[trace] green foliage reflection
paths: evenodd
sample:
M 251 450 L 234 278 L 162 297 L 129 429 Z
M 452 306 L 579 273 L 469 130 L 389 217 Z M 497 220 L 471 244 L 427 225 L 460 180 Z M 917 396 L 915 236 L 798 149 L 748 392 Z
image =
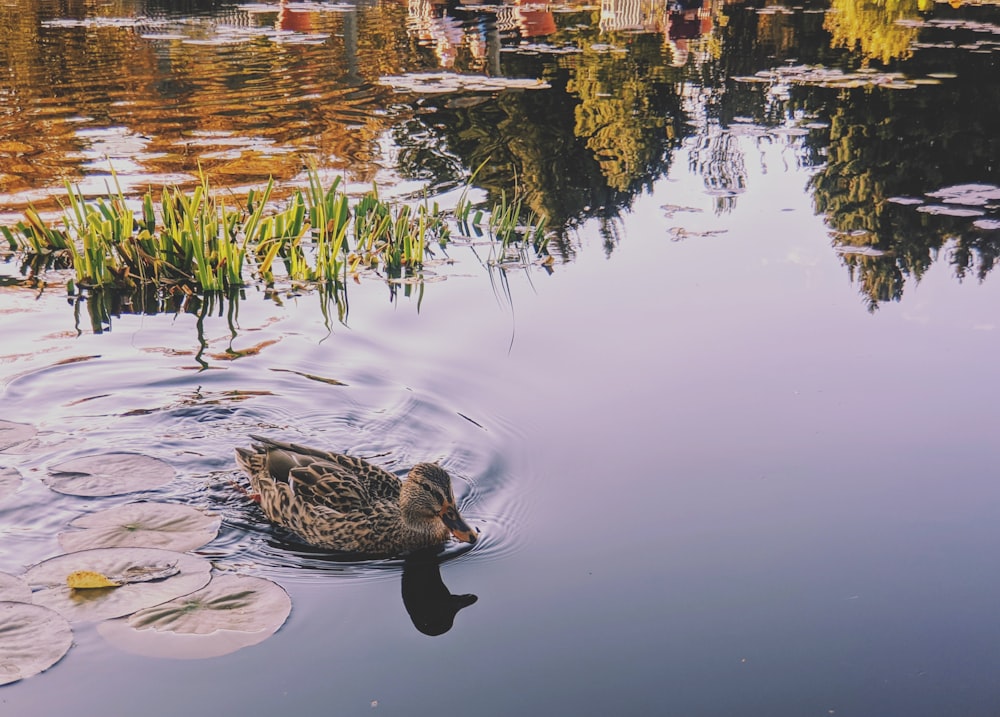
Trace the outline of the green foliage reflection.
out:
M 886 63 L 896 59 L 906 59 L 912 55 L 912 45 L 918 33 L 917 26 L 901 23 L 901 21 L 918 19 L 918 0 L 832 0 L 831 9 L 826 15 L 824 26 L 831 34 L 830 45 L 835 48 L 840 47 L 850 50 L 856 50 L 867 60 L 874 60 Z

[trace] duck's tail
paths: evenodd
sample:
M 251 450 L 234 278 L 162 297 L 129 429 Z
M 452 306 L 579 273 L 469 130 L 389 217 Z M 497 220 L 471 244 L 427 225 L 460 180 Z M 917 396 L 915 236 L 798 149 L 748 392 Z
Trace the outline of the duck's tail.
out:
M 253 476 L 267 469 L 267 451 L 261 446 L 255 445 L 250 448 L 245 448 L 239 447 L 235 448 L 235 456 L 238 464 L 248 475 Z

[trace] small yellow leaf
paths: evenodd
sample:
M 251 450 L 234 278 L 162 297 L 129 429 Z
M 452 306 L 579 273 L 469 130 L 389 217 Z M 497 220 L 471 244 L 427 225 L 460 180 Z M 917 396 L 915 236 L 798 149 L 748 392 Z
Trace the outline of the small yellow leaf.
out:
M 119 587 L 122 583 L 113 581 L 99 572 L 80 570 L 69 574 L 67 578 L 68 587 L 72 589 L 90 589 L 112 587 Z

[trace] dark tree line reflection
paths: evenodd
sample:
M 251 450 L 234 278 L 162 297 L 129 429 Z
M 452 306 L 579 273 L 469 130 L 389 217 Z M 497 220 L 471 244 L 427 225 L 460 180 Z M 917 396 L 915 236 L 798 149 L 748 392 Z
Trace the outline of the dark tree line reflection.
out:
M 872 310 L 883 302 L 901 299 L 907 277 L 919 279 L 935 261 L 948 260 L 958 279 L 972 276 L 982 281 L 994 266 L 1000 247 L 1000 232 L 992 228 L 995 209 L 987 202 L 973 200 L 973 205 L 935 199 L 934 195 L 949 187 L 979 183 L 997 185 L 1000 143 L 992 115 L 1000 100 L 1000 84 L 986 80 L 995 72 L 995 61 L 980 54 L 954 51 L 943 53 L 937 62 L 925 57 L 922 70 L 982 80 L 950 80 L 914 91 L 871 91 L 860 88 L 840 92 L 835 102 L 831 97 L 806 98 L 829 118 L 829 134 L 814 138 L 821 143 L 827 158 L 810 182 L 815 207 L 834 231 L 834 243 Z M 986 221 L 975 222 L 977 210 Z
M 961 183 L 996 182 L 1000 137 L 992 128 L 997 107 L 996 52 L 957 50 L 954 45 L 975 40 L 976 23 L 1000 23 L 1000 13 L 994 5 L 960 8 L 905 1 L 889 6 L 864 0 L 835 0 L 837 13 L 825 13 L 825 3 L 808 3 L 804 11 L 770 11 L 762 2 L 713 7 L 715 51 L 677 61 L 677 47 L 663 41 L 665 31 L 645 16 L 641 33 L 615 35 L 613 21 L 587 27 L 581 14 L 557 16 L 545 41 L 556 47 L 572 46 L 579 51 L 561 56 L 505 54 L 499 71 L 509 76 L 540 76 L 553 86 L 549 92 L 507 93 L 488 101 L 466 105 L 446 96 L 429 101 L 397 138 L 418 157 L 446 156 L 462 168 L 487 164 L 477 182 L 494 195 L 511 191 L 515 180 L 528 191 L 532 208 L 563 228 L 596 216 L 605 223 L 608 252 L 619 238 L 614 219 L 669 170 L 676 151 L 686 139 L 690 169 L 701 175 L 718 211 L 732 210 L 747 181 L 738 139 L 729 131 L 736 122 L 750 122 L 765 130 L 811 119 L 811 129 L 795 146 L 798 162 L 814 171 L 810 184 L 815 207 L 831 228 L 832 243 L 870 308 L 902 298 L 907 279 L 919 279 L 935 261 L 949 261 L 957 278 L 985 279 L 1000 252 L 1000 234 L 990 222 L 978 225 L 968 217 L 925 211 L 935 191 Z M 773 87 L 733 79 L 793 63 L 872 73 L 896 72 L 928 82 L 910 90 L 876 85 L 829 87 L 821 83 L 792 83 L 786 94 L 772 92 Z M 620 53 L 605 50 L 617 44 L 628 50 Z M 993 217 L 993 205 L 984 206 L 985 218 Z M 964 20 L 970 28 L 953 28 Z M 667 12 L 686 9 L 674 4 Z
M 563 226 L 595 215 L 609 222 L 669 169 L 675 151 L 687 137 L 692 170 L 701 174 L 720 211 L 731 209 L 746 183 L 742 156 L 729 129 L 737 120 L 772 129 L 804 116 L 815 126 L 797 147 L 799 163 L 816 169 L 811 182 L 815 207 L 831 227 L 834 245 L 870 307 L 901 298 L 907 278 L 919 279 L 933 262 L 946 257 L 958 278 L 984 278 L 995 264 L 1000 238 L 989 222 L 982 228 L 966 217 L 924 212 L 892 198 L 922 197 L 954 184 L 996 181 L 1000 142 L 993 126 L 997 104 L 996 53 L 954 49 L 1000 21 L 996 6 L 957 8 L 898 3 L 890 10 L 883 4 L 839 0 L 836 14 L 823 13 L 821 3 L 800 12 L 761 12 L 762 5 L 750 3 L 717 8 L 719 51 L 679 66 L 659 31 L 623 39 L 606 32 L 579 30 L 580 18 L 557 19 L 557 28 L 547 40 L 581 47 L 581 52 L 552 60 L 511 55 L 503 69 L 507 74 L 543 77 L 553 85 L 552 92 L 515 95 L 467 108 L 454 108 L 443 101 L 419 121 L 433 122 L 444 145 L 468 167 L 492 159 L 481 183 L 493 192 L 508 191 L 514 175 L 529 189 L 534 208 Z M 944 77 L 940 82 L 906 90 L 869 85 L 853 88 L 794 83 L 786 96 L 772 93 L 770 86 L 734 81 L 738 77 L 790 63 L 873 72 L 897 71 L 905 78 Z M 623 41 L 627 54 L 588 51 L 600 42 Z M 685 102 L 695 88 L 700 102 Z M 927 46 L 914 53 L 918 38 Z

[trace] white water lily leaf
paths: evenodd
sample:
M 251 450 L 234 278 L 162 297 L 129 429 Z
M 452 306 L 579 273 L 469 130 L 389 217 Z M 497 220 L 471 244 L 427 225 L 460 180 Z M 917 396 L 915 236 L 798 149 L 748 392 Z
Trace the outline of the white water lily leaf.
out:
M 0 467 L 0 501 L 11 495 L 19 488 L 22 481 L 22 477 L 20 473 L 17 469 L 10 467 Z
M 66 494 L 90 497 L 102 497 L 158 488 L 171 481 L 175 474 L 173 468 L 164 461 L 137 453 L 114 452 L 88 456 L 68 461 L 53 467 L 44 481 L 54 491 Z
M 57 611 L 72 621 L 100 620 L 124 616 L 195 591 L 207 584 L 210 578 L 211 565 L 207 560 L 188 554 L 153 548 L 125 548 L 113 547 L 79 551 L 51 558 L 32 567 L 25 573 L 25 578 L 34 590 L 33 601 Z M 77 571 L 91 571 L 126 584 L 116 587 L 78 590 L 67 587 L 67 577 Z
M 291 600 L 280 586 L 266 579 L 232 574 L 215 575 L 204 588 L 182 597 L 135 613 L 128 617 L 101 623 L 97 629 L 103 637 L 121 649 L 144 656 L 189 659 L 216 657 L 259 643 L 276 632 L 286 620 L 291 610 Z
M 99 547 L 152 547 L 183 552 L 198 548 L 216 538 L 222 520 L 216 516 L 210 516 L 192 507 L 174 503 L 152 502 L 143 502 L 120 505 L 75 519 L 69 526 L 81 529 L 59 533 L 59 543 L 67 552 Z
M 8 684 L 44 671 L 60 660 L 72 645 L 72 631 L 68 622 L 61 615 L 45 607 L 22 602 L 5 601 L 0 603 L 0 685 Z
M 33 425 L 13 422 L 4 420 L 0 420 L 0 451 L 2 451 L 30 439 L 36 435 L 37 431 Z
M 5 573 L 0 573 L 0 601 L 25 602 L 31 602 L 31 592 L 26 582 L 21 578 Z

